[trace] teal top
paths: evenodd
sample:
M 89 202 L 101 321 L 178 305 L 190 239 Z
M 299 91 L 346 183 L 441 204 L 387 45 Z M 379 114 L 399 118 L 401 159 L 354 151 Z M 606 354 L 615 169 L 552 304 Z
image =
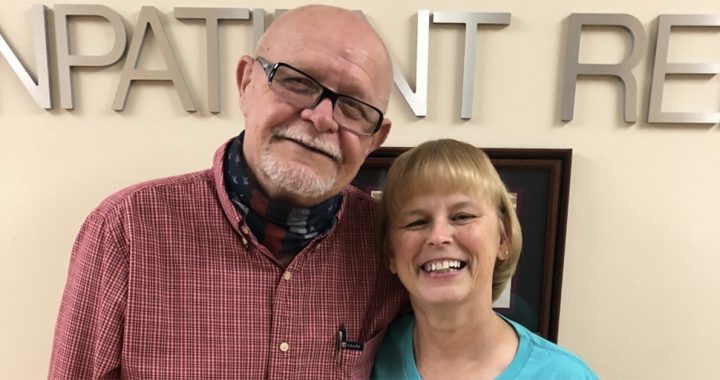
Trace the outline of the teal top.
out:
M 538 379 L 551 380 L 570 379 L 568 380 L 598 379 L 597 375 L 579 358 L 571 353 L 533 333 L 523 326 L 515 322 L 503 317 L 515 330 L 519 341 L 518 348 L 514 358 L 507 368 L 499 375 L 498 380 L 523 379 L 534 380 Z M 415 325 L 415 319 L 413 314 L 409 314 L 397 318 L 390 326 L 376 357 L 375 363 L 370 379 L 397 380 L 422 380 L 416 366 L 413 351 L 413 336 L 412 332 Z

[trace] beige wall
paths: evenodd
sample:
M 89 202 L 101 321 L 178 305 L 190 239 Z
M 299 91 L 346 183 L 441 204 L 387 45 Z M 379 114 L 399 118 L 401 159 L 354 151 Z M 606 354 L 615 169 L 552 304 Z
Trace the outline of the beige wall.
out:
M 457 26 L 430 26 L 430 102 L 426 119 L 415 118 L 396 90 L 389 115 L 395 121 L 388 146 L 410 146 L 436 137 L 454 137 L 484 147 L 570 148 L 574 149 L 559 342 L 580 355 L 605 379 L 699 379 L 715 377 L 720 348 L 720 255 L 716 216 L 720 213 L 720 131 L 717 126 L 649 125 L 643 121 L 628 126 L 621 120 L 621 87 L 611 79 L 582 80 L 578 86 L 574 121 L 566 124 L 559 121 L 559 74 L 567 15 L 582 12 L 627 13 L 639 18 L 653 43 L 657 15 L 697 13 L 720 15 L 720 2 L 641 0 L 609 1 L 510 0 L 500 1 L 363 1 L 363 9 L 386 39 L 395 58 L 410 74 L 414 63 L 414 15 L 418 9 L 512 12 L 510 27 L 479 30 L 474 119 L 459 120 L 459 92 L 463 29 Z M 240 6 L 270 10 L 297 5 L 290 1 L 205 2 L 197 1 L 133 1 L 107 0 L 100 2 L 120 13 L 131 29 L 142 5 L 153 5 L 166 15 L 166 22 L 200 109 L 195 115 L 184 112 L 173 88 L 160 85 L 133 86 L 125 113 L 110 109 L 122 65 L 75 71 L 76 110 L 43 110 L 36 106 L 4 60 L 0 59 L 0 264 L 0 376 L 9 379 L 36 379 L 46 375 L 55 319 L 64 283 L 72 241 L 85 215 L 110 193 L 138 181 L 208 167 L 216 147 L 243 127 L 242 117 L 235 105 L 232 70 L 239 55 L 251 51 L 251 28 L 249 22 L 228 24 L 221 35 L 222 114 L 208 114 L 204 73 L 204 29 L 200 23 L 180 23 L 171 16 L 173 6 Z M 715 112 L 720 108 L 720 79 L 712 77 L 669 82 L 666 87 L 665 110 Z M 31 2 L 0 0 L 0 30 L 30 67 L 35 68 L 30 21 Z M 720 62 L 720 35 L 715 28 L 701 31 L 681 30 L 671 39 L 670 60 L 693 62 Z M 584 35 L 580 58 L 589 62 L 618 62 L 626 52 L 626 38 L 621 32 L 591 29 Z M 107 48 L 110 30 L 85 19 L 70 29 L 79 53 L 100 54 Z M 648 45 L 647 54 L 634 72 L 639 81 L 639 120 L 645 116 L 653 47 Z M 349 7 L 356 2 L 332 1 Z

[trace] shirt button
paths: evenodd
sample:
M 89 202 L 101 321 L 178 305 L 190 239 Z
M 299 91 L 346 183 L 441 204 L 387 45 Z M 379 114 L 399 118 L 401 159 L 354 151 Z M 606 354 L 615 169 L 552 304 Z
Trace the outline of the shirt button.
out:
M 285 280 L 289 280 L 291 279 L 292 275 L 290 271 L 285 271 L 283 275 L 283 277 Z
M 241 228 L 240 228 L 242 233 L 247 235 L 250 232 L 247 226 L 243 225 L 242 224 Z
M 287 352 L 289 349 L 289 344 L 285 342 L 282 342 L 279 347 L 282 352 Z

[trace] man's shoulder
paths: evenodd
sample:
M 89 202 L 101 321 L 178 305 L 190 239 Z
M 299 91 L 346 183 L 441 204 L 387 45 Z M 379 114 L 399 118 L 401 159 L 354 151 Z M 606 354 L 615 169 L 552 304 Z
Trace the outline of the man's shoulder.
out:
M 103 200 L 92 214 L 101 215 L 116 212 L 120 209 L 147 204 L 152 204 L 162 200 L 185 199 L 196 196 L 198 193 L 210 190 L 214 187 L 212 171 L 210 169 L 167 177 L 154 179 L 142 182 L 129 186 L 114 193 Z
M 342 194 L 343 199 L 340 211 L 338 215 L 340 221 L 343 225 L 361 223 L 367 225 L 375 222 L 379 208 L 379 202 L 366 193 L 351 185 L 344 187 Z
M 342 193 L 347 202 L 358 205 L 366 206 L 374 211 L 379 208 L 379 202 L 375 199 L 365 192 L 352 185 L 349 185 L 344 188 Z

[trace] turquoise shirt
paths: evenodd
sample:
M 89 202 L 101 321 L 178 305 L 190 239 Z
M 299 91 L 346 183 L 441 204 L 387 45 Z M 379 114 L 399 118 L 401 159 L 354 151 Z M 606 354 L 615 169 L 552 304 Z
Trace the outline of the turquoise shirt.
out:
M 514 358 L 507 368 L 496 378 L 500 380 L 521 379 L 535 380 L 539 379 L 548 380 L 556 380 L 567 379 L 571 380 L 598 379 L 597 375 L 580 359 L 571 353 L 529 331 L 522 325 L 503 317 L 516 331 L 519 342 L 518 348 Z M 409 314 L 400 317 L 393 321 L 376 356 L 375 364 L 371 375 L 371 379 L 394 380 L 422 380 L 417 370 L 413 352 L 413 342 L 412 333 L 415 323 L 414 315 Z

